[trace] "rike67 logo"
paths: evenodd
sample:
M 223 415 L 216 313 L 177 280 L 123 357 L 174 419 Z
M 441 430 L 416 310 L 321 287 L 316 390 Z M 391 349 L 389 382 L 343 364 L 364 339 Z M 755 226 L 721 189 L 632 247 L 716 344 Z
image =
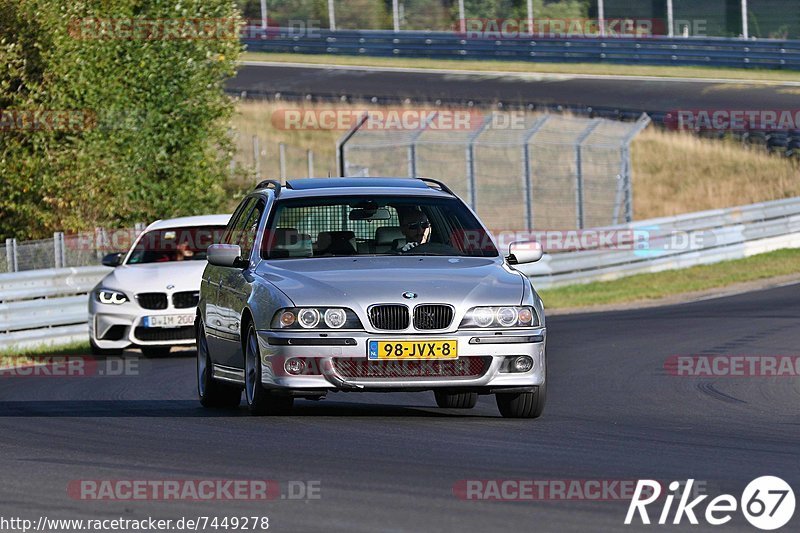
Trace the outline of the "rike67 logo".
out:
M 796 502 L 793 490 L 783 479 L 773 476 L 762 476 L 750 482 L 744 490 L 739 500 L 729 494 L 719 495 L 706 503 L 704 513 L 700 512 L 707 495 L 700 495 L 691 500 L 693 479 L 689 479 L 685 484 L 677 481 L 671 482 L 656 523 L 662 525 L 669 523 L 679 525 L 685 517 L 690 524 L 698 525 L 698 514 L 710 525 L 720 525 L 728 523 L 739 508 L 750 525 L 762 530 L 775 530 L 786 525 L 793 516 Z M 624 524 L 629 525 L 633 523 L 637 514 L 642 524 L 651 524 L 651 520 L 647 507 L 660 499 L 662 495 L 662 485 L 656 480 L 639 480 L 629 507 Z M 672 507 L 676 496 L 679 500 L 673 514 Z

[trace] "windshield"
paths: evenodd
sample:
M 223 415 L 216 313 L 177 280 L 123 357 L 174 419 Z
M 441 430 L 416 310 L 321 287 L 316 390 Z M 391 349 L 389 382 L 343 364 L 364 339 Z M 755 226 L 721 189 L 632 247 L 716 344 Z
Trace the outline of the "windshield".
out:
M 226 226 L 203 226 L 199 227 L 186 227 L 155 230 L 145 233 L 136 244 L 126 264 L 139 264 L 181 261 L 191 261 L 206 260 L 208 247 L 212 244 L 220 242 Z
M 278 200 L 262 241 L 262 257 L 266 259 L 305 258 L 369 255 L 393 255 L 498 257 L 498 252 L 491 240 L 474 215 L 458 200 L 453 198 L 354 196 Z

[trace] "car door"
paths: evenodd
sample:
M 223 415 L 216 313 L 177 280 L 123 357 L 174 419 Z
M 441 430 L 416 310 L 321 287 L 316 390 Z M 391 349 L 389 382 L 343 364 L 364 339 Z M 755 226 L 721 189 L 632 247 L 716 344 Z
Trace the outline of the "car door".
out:
M 201 292 L 205 300 L 205 326 L 208 337 L 209 349 L 214 362 L 224 364 L 222 361 L 227 359 L 225 351 L 229 349 L 229 345 L 224 339 L 230 335 L 227 325 L 227 312 L 224 303 L 225 293 L 220 291 L 220 286 L 223 279 L 227 274 L 227 268 L 208 264 L 205 271 Z M 244 200 L 233 214 L 221 240 L 221 244 L 233 244 L 238 229 L 242 227 L 256 199 L 251 197 Z
M 230 243 L 239 245 L 242 253 L 241 257 L 248 260 L 248 266 L 244 268 L 224 268 L 220 280 L 219 294 L 222 307 L 222 329 L 226 333 L 221 337 L 226 346 L 223 352 L 225 360 L 219 363 L 227 366 L 242 367 L 243 362 L 241 331 L 241 323 L 242 313 L 248 301 L 252 285 L 251 271 L 255 266 L 254 247 L 260 222 L 266 206 L 264 199 L 254 199 L 254 205 L 242 218 L 242 223 L 236 225 L 234 234 Z

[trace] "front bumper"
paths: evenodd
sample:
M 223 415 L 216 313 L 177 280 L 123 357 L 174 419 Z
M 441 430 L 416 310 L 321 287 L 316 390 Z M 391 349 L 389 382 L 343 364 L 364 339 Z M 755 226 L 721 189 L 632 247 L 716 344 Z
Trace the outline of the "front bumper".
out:
M 162 310 L 155 310 L 143 309 L 134 303 L 128 303 L 120 305 L 110 305 L 92 301 L 89 308 L 89 322 L 90 338 L 95 345 L 102 349 L 122 349 L 132 346 L 176 346 L 195 345 L 194 324 L 171 328 L 145 328 L 143 322 L 145 317 L 156 316 L 170 316 L 177 315 L 196 316 L 197 308 L 170 308 Z
M 543 385 L 546 378 L 546 328 L 541 327 L 515 331 L 478 330 L 460 331 L 450 334 L 378 334 L 362 332 L 328 332 L 324 338 L 318 333 L 263 331 L 258 332 L 262 364 L 262 385 L 266 388 L 288 392 L 342 390 L 360 391 L 423 390 L 443 388 L 473 389 L 525 388 Z M 445 365 L 436 360 L 408 360 L 384 362 L 370 361 L 367 356 L 369 340 L 394 341 L 413 341 L 458 340 L 458 357 Z M 533 367 L 528 372 L 514 373 L 506 371 L 508 357 L 525 355 L 532 357 Z M 310 361 L 311 374 L 290 375 L 284 367 L 285 360 L 293 358 L 302 358 Z M 376 377 L 362 370 L 376 363 L 392 366 L 388 368 L 390 376 Z M 361 373 L 347 373 L 343 369 L 360 368 Z M 449 372 L 453 367 L 464 372 Z

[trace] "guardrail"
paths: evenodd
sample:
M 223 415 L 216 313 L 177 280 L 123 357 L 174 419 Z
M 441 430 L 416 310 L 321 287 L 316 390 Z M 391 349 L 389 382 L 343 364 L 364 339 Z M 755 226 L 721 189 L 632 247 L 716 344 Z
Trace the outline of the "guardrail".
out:
M 800 70 L 800 41 L 763 39 L 751 40 L 728 38 L 671 38 L 667 37 L 623 38 L 594 37 L 578 38 L 471 38 L 467 35 L 447 32 L 394 31 L 378 30 L 316 30 L 302 33 L 286 28 L 270 28 L 266 30 L 250 26 L 247 38 L 243 40 L 249 51 L 263 51 L 268 52 L 446 59 L 522 60 L 536 62 L 619 63 L 628 64 L 731 67 Z
M 725 260 L 739 259 L 779 249 L 800 247 L 800 197 L 725 209 L 721 209 L 648 220 L 596 229 L 596 231 L 622 231 L 630 234 L 630 241 L 616 248 L 592 249 L 548 254 L 538 263 L 520 267 L 539 289 L 553 288 L 572 284 L 611 280 L 639 273 L 647 273 L 713 263 Z
M 779 249 L 800 247 L 800 197 L 744 206 L 641 221 L 588 231 L 624 231 L 631 235 L 630 244 L 625 241 L 620 249 L 598 248 L 548 254 L 538 263 L 519 267 L 539 290 L 573 284 L 618 279 L 632 274 L 654 272 L 742 258 Z M 110 269 L 103 267 L 82 267 L 0 274 L 0 350 L 36 347 L 46 344 L 61 344 L 88 340 L 87 294 Z M 674 246 L 676 236 L 688 246 Z
M 39 270 L 4 274 L 0 274 L 0 350 L 32 348 L 50 344 L 66 344 L 74 342 L 85 342 L 88 338 L 88 292 L 110 271 L 108 267 L 87 267 Z

